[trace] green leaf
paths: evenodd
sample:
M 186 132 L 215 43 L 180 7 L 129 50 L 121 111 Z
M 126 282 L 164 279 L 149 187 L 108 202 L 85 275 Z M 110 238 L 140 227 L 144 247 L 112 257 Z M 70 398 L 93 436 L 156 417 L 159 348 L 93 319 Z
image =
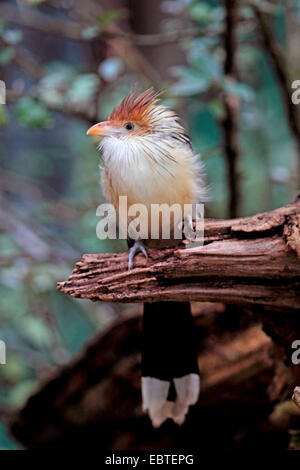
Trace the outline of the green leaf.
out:
M 0 65 L 1 65 L 5 66 L 6 65 L 11 61 L 14 56 L 14 49 L 11 47 L 4 47 L 0 52 Z
M 67 94 L 67 99 L 73 102 L 83 101 L 87 100 L 93 96 L 97 89 L 98 83 L 99 85 L 99 80 L 96 74 L 89 73 L 91 74 L 82 74 L 75 78 L 70 87 Z
M 28 380 L 20 382 L 18 385 L 13 388 L 10 394 L 9 401 L 11 405 L 15 407 L 19 407 L 22 406 L 32 393 L 36 384 L 36 382 L 32 380 L 28 379 Z
M 17 117 L 23 126 L 31 128 L 50 128 L 54 125 L 54 121 L 51 115 L 45 106 L 41 103 L 35 100 L 30 97 L 22 97 L 16 105 L 16 113 Z
M 224 104 L 221 100 L 217 99 L 210 101 L 209 106 L 209 108 L 213 115 L 215 116 L 217 120 L 220 120 L 224 118 L 226 113 L 225 112 Z
M 8 124 L 9 119 L 7 111 L 5 106 L 1 105 L 0 106 L 0 127 L 3 127 Z
M 0 366 L 0 371 L 2 380 L 7 380 L 11 382 L 16 383 L 22 380 L 26 377 L 26 364 L 24 360 L 21 356 L 10 351 L 7 351 L 7 360 L 5 366 Z
M 124 18 L 125 14 L 123 9 L 118 9 L 120 10 L 108 10 L 104 12 L 98 17 L 98 21 L 99 25 L 102 30 L 104 29 L 111 24 L 121 19 L 122 18 Z
M 19 318 L 19 328 L 22 334 L 34 345 L 38 347 L 49 347 L 51 344 L 51 337 L 50 332 L 47 326 L 42 319 L 28 315 Z
M 243 83 L 237 82 L 233 82 L 232 80 L 226 79 L 225 78 L 223 86 L 223 89 L 229 93 L 232 94 L 236 95 L 243 99 L 245 102 L 249 102 L 253 100 L 254 96 L 255 96 L 254 91 L 250 86 Z
M 191 5 L 188 10 L 190 15 L 195 21 L 202 22 L 206 22 L 210 20 L 211 18 L 212 13 L 212 9 L 209 5 L 202 2 L 198 2 Z
M 25 292 L 20 288 L 18 290 L 8 287 L 6 287 L 2 279 L 0 279 L 0 301 L 1 319 L 7 321 L 11 321 L 11 320 L 17 324 L 20 318 L 27 313 L 28 309 Z
M 176 95 L 187 96 L 197 94 L 206 91 L 210 84 L 210 82 L 207 77 L 204 76 L 194 69 L 185 67 L 176 67 L 172 69 L 173 75 L 177 76 L 180 79 L 175 84 L 171 86 L 171 92 Z
M 76 75 L 76 70 L 68 65 L 57 62 L 53 62 L 47 66 L 47 73 L 42 79 L 39 83 L 39 89 L 38 87 L 39 96 L 44 103 L 57 107 L 64 107 L 64 97 L 66 93 L 70 86 L 70 84 Z

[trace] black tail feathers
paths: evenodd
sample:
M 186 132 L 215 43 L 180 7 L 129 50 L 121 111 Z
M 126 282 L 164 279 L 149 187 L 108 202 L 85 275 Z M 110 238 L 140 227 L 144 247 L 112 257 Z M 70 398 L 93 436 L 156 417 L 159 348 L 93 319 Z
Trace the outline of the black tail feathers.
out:
M 178 424 L 183 424 L 190 405 L 195 404 L 199 396 L 200 382 L 196 348 L 194 323 L 189 302 L 157 302 L 157 303 L 144 303 L 142 350 L 142 383 L 143 409 L 148 412 L 154 426 L 158 428 L 167 418 L 171 418 Z

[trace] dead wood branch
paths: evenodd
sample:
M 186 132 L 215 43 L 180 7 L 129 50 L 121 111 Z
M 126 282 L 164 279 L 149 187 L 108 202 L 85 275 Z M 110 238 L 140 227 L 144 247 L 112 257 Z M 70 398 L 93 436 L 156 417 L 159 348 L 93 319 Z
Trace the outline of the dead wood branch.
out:
M 297 255 L 300 244 L 300 236 L 297 216 L 300 214 L 300 201 L 275 210 L 250 217 L 228 220 L 205 219 L 205 229 L 204 246 L 197 246 L 187 249 L 182 245 L 175 249 L 149 250 L 149 261 L 138 255 L 135 260 L 136 268 L 131 271 L 127 271 L 128 253 L 114 254 L 86 254 L 76 265 L 68 281 L 58 283 L 58 290 L 74 297 L 87 298 L 93 301 L 138 302 L 151 302 L 164 300 L 220 301 L 227 304 L 250 305 L 262 305 L 273 309 L 296 310 L 300 308 L 299 288 L 300 284 L 300 261 Z

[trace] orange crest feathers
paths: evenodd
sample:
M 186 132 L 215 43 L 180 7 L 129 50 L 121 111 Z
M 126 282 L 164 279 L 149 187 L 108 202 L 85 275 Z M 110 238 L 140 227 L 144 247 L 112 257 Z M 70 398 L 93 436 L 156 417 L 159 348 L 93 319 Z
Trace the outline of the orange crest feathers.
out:
M 136 94 L 136 91 L 132 91 L 128 96 L 123 99 L 119 106 L 115 108 L 110 116 L 108 116 L 107 120 L 118 121 L 131 121 L 138 122 L 142 124 L 147 124 L 147 115 L 154 104 L 158 101 L 158 97 L 163 91 L 154 92 L 153 88 L 149 88 L 144 92 L 139 95 Z

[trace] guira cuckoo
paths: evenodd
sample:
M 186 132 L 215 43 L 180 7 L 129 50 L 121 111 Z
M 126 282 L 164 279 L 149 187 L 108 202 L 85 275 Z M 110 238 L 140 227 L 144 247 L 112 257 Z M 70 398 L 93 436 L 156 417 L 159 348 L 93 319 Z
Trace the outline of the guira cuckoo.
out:
M 87 131 L 87 135 L 95 135 L 103 137 L 99 146 L 103 157 L 102 184 L 103 193 L 108 202 L 112 203 L 118 213 L 120 196 L 127 196 L 128 206 L 139 203 L 144 205 L 151 215 L 151 204 L 179 205 L 183 208 L 204 200 L 205 190 L 202 168 L 198 158 L 194 153 L 191 142 L 176 113 L 165 106 L 158 104 L 160 92 L 155 93 L 152 88 L 139 95 L 132 91 L 113 111 L 106 121 L 94 125 Z M 190 405 L 196 404 L 199 394 L 200 382 L 195 344 L 193 320 L 189 302 L 174 302 L 164 301 L 144 304 L 142 354 L 142 387 L 143 409 L 148 412 L 154 426 L 158 428 L 167 418 L 171 418 L 178 424 L 183 424 Z M 133 268 L 135 254 L 140 251 L 147 257 L 147 247 L 156 247 L 173 246 L 181 242 L 171 237 L 167 240 L 162 236 L 165 222 L 161 216 L 159 235 L 157 240 L 151 239 L 151 219 L 149 215 L 148 233 L 142 233 L 133 241 L 128 233 L 128 242 L 130 246 L 128 268 Z M 174 214 L 171 223 L 172 227 L 182 222 L 182 213 L 179 218 Z

